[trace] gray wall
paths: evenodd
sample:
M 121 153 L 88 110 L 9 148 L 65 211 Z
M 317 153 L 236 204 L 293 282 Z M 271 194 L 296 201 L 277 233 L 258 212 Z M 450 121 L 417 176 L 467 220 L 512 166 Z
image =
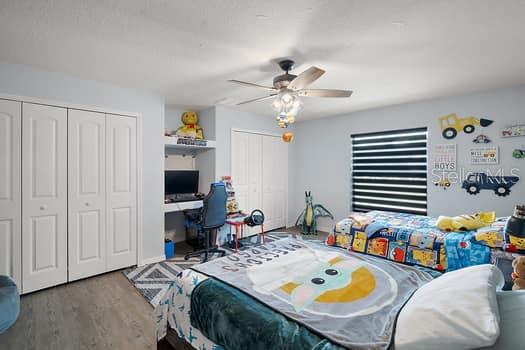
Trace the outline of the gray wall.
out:
M 164 254 L 163 215 L 162 211 L 163 195 L 163 161 L 164 145 L 163 141 L 164 121 L 164 101 L 161 97 L 125 88 L 51 72 L 28 66 L 0 63 L 0 93 L 54 100 L 74 104 L 127 111 L 142 114 L 143 122 L 143 161 L 144 165 L 143 174 L 143 224 L 144 222 L 142 249 L 143 259 L 158 257 Z
M 496 210 L 498 216 L 510 215 L 514 206 L 525 201 L 525 161 L 512 158 L 511 153 L 514 148 L 525 146 L 525 137 L 499 138 L 499 132 L 502 127 L 518 123 L 525 124 L 525 86 L 452 97 L 444 98 L 357 112 L 346 115 L 296 123 L 295 128 L 295 139 L 291 146 L 290 165 L 290 179 L 294 180 L 291 184 L 289 198 L 289 222 L 295 219 L 304 206 L 304 190 L 311 190 L 315 200 L 330 209 L 337 220 L 347 216 L 351 208 L 350 189 L 351 134 L 427 126 L 429 131 L 429 164 L 433 158 L 434 145 L 444 143 L 458 143 L 458 167 L 468 170 L 484 170 L 487 166 L 473 166 L 469 164 L 468 149 L 473 146 L 472 139 L 481 133 L 488 135 L 499 148 L 500 164 L 489 169 L 503 168 L 507 175 L 512 168 L 517 168 L 522 178 L 512 189 L 512 193 L 507 197 L 499 197 L 490 191 L 482 191 L 476 196 L 471 196 L 457 184 L 445 191 L 435 187 L 430 176 L 428 183 L 428 214 L 433 216 L 442 215 L 455 215 L 485 210 Z M 442 138 L 437 118 L 448 113 L 456 113 L 461 117 L 473 115 L 494 120 L 493 124 L 486 128 L 479 128 L 472 134 L 459 133 L 454 140 L 446 140 Z M 331 230 L 334 220 L 320 219 L 320 229 Z

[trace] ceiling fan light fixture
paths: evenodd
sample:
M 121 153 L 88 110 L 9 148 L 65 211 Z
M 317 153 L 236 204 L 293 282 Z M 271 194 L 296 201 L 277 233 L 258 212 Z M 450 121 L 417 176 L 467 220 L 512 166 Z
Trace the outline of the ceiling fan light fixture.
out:
M 298 96 L 296 92 L 291 91 L 287 90 L 279 93 L 272 103 L 272 105 L 277 114 L 278 125 L 282 128 L 286 128 L 290 124 L 294 123 L 299 112 L 303 108 L 303 103 Z

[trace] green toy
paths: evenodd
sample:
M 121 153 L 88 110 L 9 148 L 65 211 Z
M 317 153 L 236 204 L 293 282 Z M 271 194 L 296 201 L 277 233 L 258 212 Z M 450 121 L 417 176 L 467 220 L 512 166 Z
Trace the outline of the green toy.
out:
M 317 230 L 317 217 L 329 217 L 332 219 L 334 219 L 333 215 L 321 204 L 313 204 L 313 198 L 311 195 L 311 191 L 307 192 L 305 190 L 305 197 L 306 207 L 303 211 L 298 218 L 296 222 L 296 226 L 300 225 L 302 228 L 302 234 L 316 234 Z

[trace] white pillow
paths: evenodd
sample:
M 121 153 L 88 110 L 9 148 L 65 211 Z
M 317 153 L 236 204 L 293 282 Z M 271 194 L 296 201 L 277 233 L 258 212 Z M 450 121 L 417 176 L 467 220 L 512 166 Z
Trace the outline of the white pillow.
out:
M 424 285 L 417 290 L 401 311 L 397 321 L 395 337 L 395 350 L 428 349 L 445 349 L 449 350 L 460 349 L 469 349 L 490 346 L 495 343 L 500 333 L 499 322 L 500 320 L 496 295 L 496 290 L 500 290 L 504 283 L 503 273 L 496 267 L 488 264 L 469 267 L 447 273 Z

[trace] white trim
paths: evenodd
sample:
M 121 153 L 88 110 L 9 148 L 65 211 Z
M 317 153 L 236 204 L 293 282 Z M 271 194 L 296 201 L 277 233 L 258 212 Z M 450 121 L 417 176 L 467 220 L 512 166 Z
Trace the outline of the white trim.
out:
M 143 259 L 143 188 L 144 184 L 143 183 L 143 117 L 139 114 L 136 119 L 137 123 L 137 192 L 136 196 L 137 200 L 137 235 L 136 239 L 137 255 L 136 260 L 138 266 Z M 164 226 L 164 222 L 162 219 L 161 222 L 162 226 Z M 162 228 L 161 232 L 164 232 L 164 229 Z
M 154 257 L 145 259 L 141 261 L 140 262 L 138 265 L 139 267 L 142 266 L 156 263 L 161 262 L 166 260 L 165 254 L 160 256 Z
M 79 104 L 70 103 L 48 99 L 44 99 L 40 98 L 8 94 L 0 93 L 0 99 L 10 100 L 18 102 L 24 102 L 65 108 L 81 110 L 110 114 L 120 115 L 132 117 L 140 117 L 140 113 L 125 111 L 117 110 L 109 108 L 88 106 Z

